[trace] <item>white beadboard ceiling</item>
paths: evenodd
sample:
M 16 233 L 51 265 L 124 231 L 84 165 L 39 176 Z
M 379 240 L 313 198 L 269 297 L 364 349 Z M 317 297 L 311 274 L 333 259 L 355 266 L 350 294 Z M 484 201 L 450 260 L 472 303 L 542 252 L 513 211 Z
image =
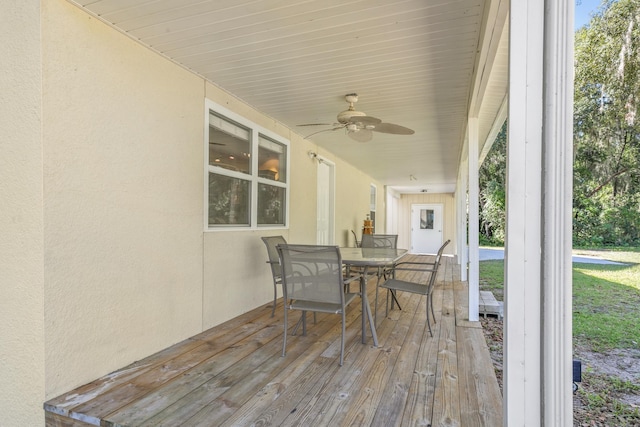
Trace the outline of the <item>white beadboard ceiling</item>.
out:
M 207 79 L 304 136 L 329 127 L 298 127 L 304 123 L 334 123 L 338 112 L 348 108 L 343 95 L 356 92 L 360 98 L 355 108 L 388 123 L 394 123 L 416 130 L 411 136 L 375 133 L 371 142 L 359 143 L 346 136 L 342 130 L 315 134 L 310 139 L 385 184 L 405 192 L 426 190 L 430 192 L 453 191 L 472 101 L 478 105 L 481 139 L 490 134 L 506 93 L 507 81 L 507 51 L 503 26 L 486 30 L 485 21 L 491 24 L 498 0 L 460 0 L 78 0 L 75 4 L 137 40 Z M 476 68 L 484 71 L 484 84 L 478 84 Z M 494 49 L 488 61 L 489 71 L 481 52 Z M 479 101 L 471 95 L 483 88 Z

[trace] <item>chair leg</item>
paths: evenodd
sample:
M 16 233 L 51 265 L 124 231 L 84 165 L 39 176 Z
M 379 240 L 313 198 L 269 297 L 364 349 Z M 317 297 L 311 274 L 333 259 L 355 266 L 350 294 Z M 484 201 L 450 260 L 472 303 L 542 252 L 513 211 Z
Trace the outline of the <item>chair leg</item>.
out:
M 296 324 L 292 333 L 295 337 L 301 323 L 303 326 L 303 336 L 307 335 L 306 334 L 306 312 L 303 312 L 302 316 L 301 317 Z M 314 320 L 314 324 L 316 324 L 317 323 L 316 312 L 313 312 Z
M 379 284 L 380 276 L 378 276 L 378 279 L 376 283 L 375 303 L 374 312 L 374 323 L 377 327 L 377 318 L 378 302 L 378 298 Z
M 298 321 L 295 326 L 291 334 L 291 335 L 295 336 L 296 335 L 299 328 L 302 323 L 304 317 L 304 313 L 298 320 Z
M 385 301 L 385 318 L 388 317 L 389 305 L 389 293 L 392 291 L 389 289 L 387 289 Z
M 430 289 L 429 294 L 429 299 L 430 303 L 431 311 L 433 318 L 434 324 L 437 323 L 435 316 L 433 305 L 433 302 L 432 293 Z
M 427 298 L 426 303 L 426 311 L 427 323 L 429 331 L 431 337 L 433 337 L 432 329 L 431 328 L 429 312 L 430 298 L 429 293 L 427 293 L 426 298 Z
M 342 325 L 341 344 L 340 363 L 338 365 L 343 366 L 344 353 L 344 345 L 345 327 L 345 323 L 346 323 L 345 319 L 345 315 L 344 311 L 341 313 L 342 317 Z
M 286 307 L 285 306 L 284 317 L 284 327 L 283 342 L 282 357 L 285 357 L 286 351 L 287 336 L 288 324 L 287 325 L 288 320 L 288 316 Z
M 397 305 L 399 310 L 402 310 L 401 306 L 398 301 L 396 296 L 395 291 L 392 290 L 391 293 L 393 301 L 392 302 L 392 309 L 393 307 L 393 302 L 394 300 Z
M 275 311 L 277 299 L 277 287 L 275 283 L 274 284 L 274 298 L 273 302 L 272 309 L 271 317 L 273 318 L 275 314 Z
M 303 311 L 302 314 L 302 318 L 303 334 L 301 335 L 306 336 L 306 311 Z

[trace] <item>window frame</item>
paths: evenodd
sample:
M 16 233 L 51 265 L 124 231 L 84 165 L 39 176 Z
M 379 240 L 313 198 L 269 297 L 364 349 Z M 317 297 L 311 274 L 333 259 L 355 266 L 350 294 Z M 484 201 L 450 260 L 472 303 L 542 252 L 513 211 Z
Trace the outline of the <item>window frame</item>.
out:
M 289 229 L 290 198 L 290 175 L 291 145 L 289 140 L 216 103 L 209 99 L 205 99 L 204 164 L 204 231 L 245 231 L 275 229 Z M 209 143 L 210 117 L 212 113 L 231 122 L 234 122 L 248 129 L 250 134 L 251 160 L 250 174 L 229 170 L 218 166 L 210 165 L 209 158 Z M 209 225 L 209 177 L 210 173 L 247 181 L 250 183 L 249 225 L 227 224 Z M 284 224 L 258 224 L 258 183 L 285 189 Z M 260 136 L 284 146 L 286 150 L 285 157 L 285 181 L 283 182 L 259 176 L 258 164 L 259 158 L 259 142 Z
M 377 186 L 371 182 L 370 187 L 370 192 L 369 196 L 370 208 L 369 217 L 373 222 L 373 232 L 376 233 L 377 207 Z

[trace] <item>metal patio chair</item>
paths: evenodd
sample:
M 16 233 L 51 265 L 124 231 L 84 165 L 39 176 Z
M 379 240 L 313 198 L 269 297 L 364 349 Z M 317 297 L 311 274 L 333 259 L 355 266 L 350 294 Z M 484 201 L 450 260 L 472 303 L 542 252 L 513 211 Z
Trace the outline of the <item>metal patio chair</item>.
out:
M 306 311 L 338 314 L 341 315 L 342 332 L 341 341 L 340 366 L 343 366 L 345 327 L 345 308 L 358 294 L 344 292 L 345 281 L 342 271 L 342 260 L 338 246 L 298 245 L 279 244 L 277 248 L 280 258 L 282 269 L 283 298 L 285 307 L 284 316 L 284 332 L 282 356 L 286 356 L 286 349 L 288 325 L 288 312 L 293 309 L 302 311 L 301 319 L 303 328 L 303 335 L 306 335 Z M 359 278 L 353 277 L 348 280 L 354 280 Z
M 365 248 L 397 248 L 398 234 L 363 234 L 360 244 L 360 247 Z
M 450 242 L 448 239 L 439 249 L 434 262 L 401 262 L 396 264 L 393 269 L 389 269 L 385 273 L 391 277 L 385 280 L 380 286 L 391 291 L 398 291 L 414 293 L 426 296 L 427 323 L 431 337 L 433 336 L 429 313 L 430 310 L 435 324 L 436 322 L 433 306 L 432 293 L 437 276 L 438 269 L 443 252 L 445 248 Z M 409 271 L 429 273 L 423 282 L 413 282 L 396 279 L 394 274 L 400 271 Z M 387 299 L 385 317 L 388 313 L 388 297 Z
M 281 278 L 282 274 L 278 252 L 276 246 L 280 244 L 285 244 L 287 243 L 283 236 L 270 236 L 261 238 L 266 246 L 268 255 L 268 259 L 267 263 L 270 265 L 273 277 L 274 297 L 271 317 L 274 317 L 277 300 L 277 287 L 283 283 Z
M 361 247 L 364 248 L 388 248 L 393 249 L 397 248 L 398 234 L 362 234 Z M 374 318 L 377 320 L 378 294 L 378 286 L 380 282 L 380 278 L 384 276 L 384 272 L 382 268 L 378 268 L 376 272 L 372 272 L 371 275 L 375 274 L 377 277 L 376 287 L 375 312 Z M 400 309 L 401 307 L 394 292 L 391 292 L 392 298 L 392 308 L 394 303 L 397 304 Z

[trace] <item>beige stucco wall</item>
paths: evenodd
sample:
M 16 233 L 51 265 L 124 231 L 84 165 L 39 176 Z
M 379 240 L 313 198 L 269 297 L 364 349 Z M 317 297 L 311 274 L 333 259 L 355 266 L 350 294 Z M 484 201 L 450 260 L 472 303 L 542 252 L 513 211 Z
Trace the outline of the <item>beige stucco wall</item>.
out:
M 444 254 L 457 254 L 455 231 L 456 207 L 454 193 L 427 193 L 425 194 L 407 194 L 401 195 L 399 202 L 398 215 L 398 247 L 410 248 L 411 238 L 411 204 L 443 204 L 443 242 L 450 238 L 451 242 L 446 248 Z
M 3 48 L 0 64 L 0 154 L 0 237 L 0 336 L 0 426 L 42 426 L 44 418 L 41 408 L 45 393 L 44 386 L 43 248 L 42 233 L 43 222 L 42 203 L 43 192 L 42 173 L 41 90 L 40 0 L 9 1 L 1 0 L 0 37 Z
M 203 89 L 202 79 L 166 60 L 64 1 L 43 1 L 42 36 L 43 49 L 44 231 L 45 259 L 46 395 L 51 397 L 141 358 L 200 331 L 202 327 Z

